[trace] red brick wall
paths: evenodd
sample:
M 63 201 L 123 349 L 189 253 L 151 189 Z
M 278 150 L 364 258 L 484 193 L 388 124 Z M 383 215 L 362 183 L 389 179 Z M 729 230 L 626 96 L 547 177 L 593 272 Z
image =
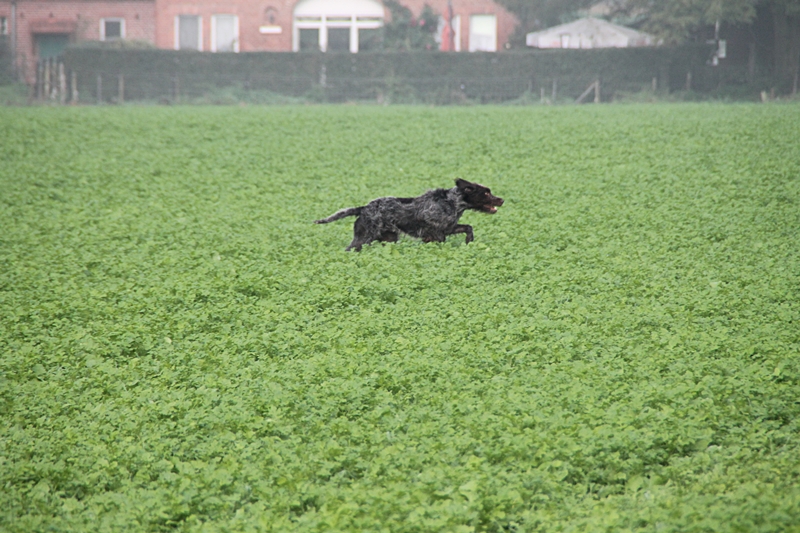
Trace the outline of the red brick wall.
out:
M 231 0 L 227 1 L 215 0 L 196 1 L 182 0 L 156 0 L 156 46 L 171 49 L 175 47 L 175 17 L 179 15 L 198 15 L 202 16 L 203 51 L 211 50 L 211 16 L 215 14 L 231 14 L 239 16 L 239 41 L 240 51 L 292 51 L 292 34 L 293 12 L 298 0 Z M 461 15 L 461 50 L 468 51 L 469 27 L 469 15 L 492 14 L 497 15 L 497 50 L 502 50 L 517 25 L 517 18 L 491 0 L 453 0 L 454 15 Z M 427 2 L 439 15 L 447 12 L 447 0 L 401 0 L 402 4 L 410 8 L 415 15 L 419 15 Z M 281 26 L 281 34 L 261 34 L 258 27 L 265 25 Z
M 100 19 L 105 18 L 123 18 L 125 22 L 125 39 L 155 42 L 155 3 L 151 0 L 129 1 L 18 1 L 16 11 L 16 30 L 17 64 L 21 74 L 27 83 L 32 83 L 35 79 L 35 72 L 38 55 L 35 45 L 34 35 L 38 33 L 69 33 L 70 42 L 77 42 L 89 40 L 100 40 Z M 13 31 L 10 1 L 2 1 L 0 5 L 0 15 L 8 18 L 9 34 Z
M 219 1 L 211 0 L 199 1 L 177 0 L 155 0 L 157 17 L 155 42 L 158 48 L 175 49 L 175 18 L 179 15 L 198 15 L 202 17 L 202 50 L 211 51 L 211 16 L 217 14 L 226 14 L 237 15 L 239 19 L 239 52 L 256 51 L 292 51 L 292 13 L 295 2 L 284 0 L 237 0 Z M 265 25 L 281 26 L 281 34 L 261 34 L 258 28 Z

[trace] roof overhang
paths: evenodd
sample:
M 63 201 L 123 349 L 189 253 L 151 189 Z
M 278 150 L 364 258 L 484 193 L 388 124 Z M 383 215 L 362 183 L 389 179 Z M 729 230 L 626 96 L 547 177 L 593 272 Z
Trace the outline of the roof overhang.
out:
M 70 34 L 75 32 L 77 28 L 77 21 L 68 19 L 49 18 L 45 19 L 34 20 L 29 23 L 29 29 L 31 33 L 38 34 L 54 33 L 63 34 Z

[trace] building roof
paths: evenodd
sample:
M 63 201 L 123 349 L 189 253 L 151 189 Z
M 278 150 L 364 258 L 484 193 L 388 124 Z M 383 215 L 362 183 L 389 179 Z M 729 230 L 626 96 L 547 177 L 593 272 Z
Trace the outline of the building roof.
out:
M 651 35 L 644 33 L 597 18 L 587 17 L 568 23 L 527 34 L 526 41 L 527 46 L 542 48 L 597 48 L 620 47 L 651 46 L 657 43 Z

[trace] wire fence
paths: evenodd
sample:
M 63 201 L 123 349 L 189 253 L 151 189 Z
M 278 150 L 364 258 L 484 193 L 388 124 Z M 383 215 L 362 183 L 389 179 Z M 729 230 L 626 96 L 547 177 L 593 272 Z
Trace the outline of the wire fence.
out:
M 602 77 L 593 72 L 574 72 L 569 77 L 537 76 L 530 72 L 496 76 L 385 76 L 379 77 L 333 74 L 323 65 L 318 70 L 292 74 L 255 71 L 225 75 L 201 70 L 167 72 L 163 70 L 124 72 L 111 69 L 73 70 L 59 57 L 38 62 L 35 83 L 31 91 L 35 99 L 64 104 L 97 104 L 134 102 L 169 104 L 234 104 L 238 103 L 271 104 L 314 102 L 368 102 L 380 104 L 427 104 L 434 105 L 508 103 L 542 104 L 563 103 L 602 102 L 617 99 L 622 94 L 645 93 L 662 95 L 677 90 L 689 92 L 726 82 L 733 85 L 746 83 L 745 75 L 732 69 L 726 71 L 727 80 L 711 79 L 709 70 L 687 71 L 684 79 L 673 76 L 673 86 L 666 80 L 655 76 L 645 81 L 641 76 L 627 83 L 616 79 L 613 88 L 603 84 Z
M 575 101 L 574 87 L 560 91 L 558 79 L 536 80 L 530 75 L 468 78 L 447 76 L 410 78 L 388 77 L 355 77 L 329 76 L 322 70 L 317 76 L 299 75 L 271 75 L 255 72 L 242 79 L 230 79 L 225 83 L 203 81 L 199 75 L 186 76 L 157 74 L 142 75 L 102 72 L 86 75 L 68 69 L 60 58 L 39 61 L 33 93 L 36 98 L 63 104 L 96 104 L 133 102 L 171 104 L 192 103 L 225 104 L 245 103 L 268 104 L 311 102 L 370 102 L 380 104 L 416 104 L 446 105 L 470 103 L 549 103 Z M 577 102 L 594 90 L 594 97 L 585 101 L 601 102 L 600 82 L 593 77 L 588 76 L 578 85 L 583 91 Z M 654 78 L 651 87 L 656 88 L 658 81 Z

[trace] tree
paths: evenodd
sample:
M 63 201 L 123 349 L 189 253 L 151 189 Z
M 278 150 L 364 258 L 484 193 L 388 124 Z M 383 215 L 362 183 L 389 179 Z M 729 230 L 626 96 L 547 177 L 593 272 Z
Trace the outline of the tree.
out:
M 800 0 L 769 0 L 764 2 L 768 7 L 773 19 L 774 52 L 773 57 L 773 70 L 776 76 L 785 80 L 791 80 L 793 94 L 797 93 L 800 80 Z
M 434 50 L 438 49 L 435 37 L 438 24 L 438 16 L 429 5 L 425 3 L 419 18 L 415 18 L 410 10 L 396 0 L 384 0 L 384 4 L 390 13 L 390 20 L 384 24 L 384 48 L 388 50 L 397 50 L 401 51 L 414 50 Z
M 661 38 L 667 43 L 678 44 L 689 40 L 702 27 L 719 23 L 736 25 L 751 24 L 757 16 L 771 17 L 772 35 L 773 39 L 771 69 L 776 78 L 780 80 L 790 80 L 793 84 L 792 92 L 797 93 L 798 77 L 800 73 L 800 0 L 618 0 L 619 12 L 635 16 L 643 29 Z
M 751 22 L 756 14 L 755 4 L 759 0 L 620 0 L 614 3 L 617 14 L 625 14 L 637 21 L 637 26 L 661 39 L 668 44 L 677 44 L 687 41 L 700 28 L 718 23 L 737 24 Z

